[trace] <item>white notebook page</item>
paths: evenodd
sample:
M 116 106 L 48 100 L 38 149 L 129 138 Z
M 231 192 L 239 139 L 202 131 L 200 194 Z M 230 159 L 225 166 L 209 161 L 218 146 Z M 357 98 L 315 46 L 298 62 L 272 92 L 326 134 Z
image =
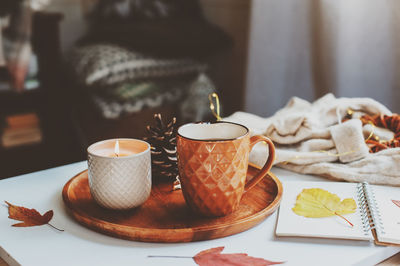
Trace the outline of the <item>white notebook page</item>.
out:
M 382 224 L 382 228 L 377 227 L 377 232 L 378 240 L 382 242 L 396 243 L 400 245 L 400 207 L 396 206 L 391 200 L 400 200 L 400 187 L 378 186 L 371 186 L 371 190 L 372 190 L 375 195 L 375 203 L 380 214 Z
M 359 207 L 359 203 L 357 199 L 357 183 L 331 182 L 299 182 L 293 181 L 283 183 L 283 195 L 279 210 L 276 232 L 276 236 L 296 236 L 307 237 L 330 238 L 361 240 L 373 240 L 372 233 L 364 233 Z M 352 227 L 340 217 L 335 216 L 320 218 L 308 218 L 298 215 L 292 211 L 296 201 L 297 196 L 303 189 L 318 188 L 324 189 L 339 196 L 342 200 L 345 198 L 352 198 L 356 201 L 357 209 L 355 213 L 343 215 L 355 226 Z

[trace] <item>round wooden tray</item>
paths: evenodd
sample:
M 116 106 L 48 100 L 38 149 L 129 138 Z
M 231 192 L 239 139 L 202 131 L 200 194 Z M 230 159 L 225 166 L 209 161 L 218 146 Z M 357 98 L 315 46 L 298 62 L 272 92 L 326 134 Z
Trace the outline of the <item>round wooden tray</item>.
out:
M 104 234 L 125 239 L 148 242 L 186 242 L 219 238 L 235 234 L 249 229 L 258 224 L 275 211 L 279 205 L 282 194 L 282 185 L 278 178 L 270 173 L 252 189 L 243 195 L 240 205 L 236 211 L 226 216 L 214 218 L 201 217 L 191 212 L 185 203 L 181 190 L 171 191 L 171 184 L 160 184 L 153 186 L 151 195 L 147 201 L 139 207 L 128 211 L 114 211 L 103 208 L 96 204 L 91 196 L 88 181 L 87 169 L 74 177 L 64 186 L 62 194 L 64 202 L 71 215 L 80 223 L 87 227 Z M 253 166 L 249 166 L 248 173 L 248 178 L 256 174 L 259 170 Z

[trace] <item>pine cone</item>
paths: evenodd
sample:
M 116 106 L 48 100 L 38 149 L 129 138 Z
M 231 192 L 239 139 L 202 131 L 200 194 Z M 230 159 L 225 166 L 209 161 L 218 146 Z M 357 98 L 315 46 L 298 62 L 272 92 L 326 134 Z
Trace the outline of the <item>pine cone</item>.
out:
M 149 136 L 144 138 L 145 141 L 149 142 L 151 146 L 152 166 L 152 176 L 154 181 L 161 181 L 172 182 L 178 179 L 178 172 L 176 150 L 176 131 L 175 127 L 176 123 L 176 118 L 174 117 L 171 122 L 165 125 L 162 120 L 161 114 L 157 113 L 158 114 L 154 114 L 155 126 L 148 125 L 146 128 Z

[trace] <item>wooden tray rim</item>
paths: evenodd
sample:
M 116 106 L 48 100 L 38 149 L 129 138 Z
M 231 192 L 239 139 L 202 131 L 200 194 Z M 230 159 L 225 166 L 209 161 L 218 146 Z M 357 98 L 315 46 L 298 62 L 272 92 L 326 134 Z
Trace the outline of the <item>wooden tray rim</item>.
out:
M 126 230 L 135 230 L 157 232 L 168 232 L 172 230 L 175 232 L 205 232 L 223 227 L 245 223 L 252 220 L 264 215 L 266 213 L 271 211 L 272 212 L 278 208 L 282 197 L 283 189 L 282 183 L 280 181 L 271 171 L 266 174 L 274 181 L 277 186 L 277 194 L 273 201 L 264 209 L 256 213 L 246 217 L 219 225 L 194 227 L 188 228 L 147 228 L 131 226 L 123 225 L 109 222 L 90 216 L 70 205 L 67 198 L 69 185 L 75 178 L 88 170 L 87 169 L 80 172 L 70 179 L 64 186 L 62 193 L 64 204 L 66 204 L 68 208 L 67 209 L 69 213 L 78 218 L 78 222 L 80 222 L 79 219 L 87 220 L 97 222 L 97 224 L 102 224 L 103 229 L 107 227 L 113 228 L 116 224 L 120 228 Z M 255 164 L 249 163 L 249 167 L 252 167 L 258 169 L 262 169 Z M 96 228 L 97 227 L 87 223 L 84 225 L 87 226 Z M 72 212 L 73 209 L 75 213 Z

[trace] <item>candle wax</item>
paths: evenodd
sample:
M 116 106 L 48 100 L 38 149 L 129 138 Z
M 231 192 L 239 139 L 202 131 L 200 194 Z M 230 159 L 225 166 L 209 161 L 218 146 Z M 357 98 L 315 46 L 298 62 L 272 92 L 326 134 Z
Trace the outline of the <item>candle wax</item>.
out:
M 130 154 L 122 153 L 115 154 L 117 153 L 113 153 L 108 156 L 110 157 L 122 157 L 131 155 L 134 153 Z
M 130 150 L 124 149 L 120 149 L 120 151 L 118 154 L 118 156 L 115 154 L 114 149 L 100 149 L 95 151 L 95 154 L 106 157 L 122 157 L 129 156 L 135 154 L 137 153 L 135 152 Z

